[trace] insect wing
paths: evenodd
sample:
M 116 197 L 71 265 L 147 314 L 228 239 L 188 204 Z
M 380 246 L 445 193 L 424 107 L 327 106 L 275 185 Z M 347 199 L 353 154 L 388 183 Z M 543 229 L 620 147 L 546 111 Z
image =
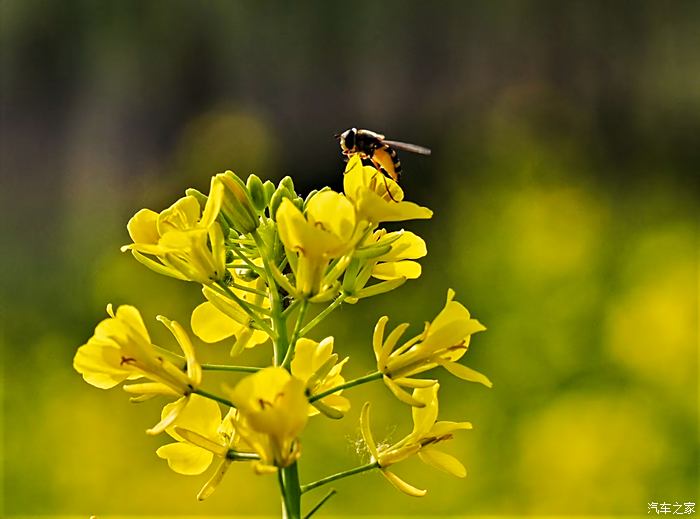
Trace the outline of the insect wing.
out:
M 383 140 L 382 142 L 398 150 L 410 152 L 419 154 L 424 155 L 431 155 L 431 150 L 425 147 L 420 146 L 408 143 L 401 142 L 389 140 Z

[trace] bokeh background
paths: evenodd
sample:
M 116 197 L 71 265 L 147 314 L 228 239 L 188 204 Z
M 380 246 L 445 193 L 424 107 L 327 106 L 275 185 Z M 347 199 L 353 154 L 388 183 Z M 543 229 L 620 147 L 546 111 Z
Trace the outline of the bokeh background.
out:
M 493 390 L 443 377 L 441 416 L 476 424 L 448 448 L 468 465 L 469 476 L 462 481 L 408 461 L 396 471 L 430 493 L 419 501 L 396 492 L 376 473 L 343 481 L 324 512 L 330 515 L 440 516 L 445 515 L 646 515 L 648 502 L 698 502 L 698 214 L 700 144 L 700 2 L 369 2 L 81 1 L 1 0 L 0 12 L 2 192 L 3 490 L 3 515 L 277 515 L 276 478 L 254 476 L 246 466 L 234 467 L 212 499 L 198 504 L 194 496 L 206 478 L 175 475 L 153 451 L 167 440 L 144 435 L 160 414 L 157 401 L 133 406 L 120 390 L 104 392 L 85 384 L 70 366 L 75 349 L 91 335 L 108 302 L 139 305 L 156 340 L 167 340 L 154 317 L 161 313 L 185 323 L 200 298 L 198 287 L 157 276 L 118 250 L 127 241 L 126 220 L 141 207 L 164 209 L 190 185 L 206 191 L 210 175 L 228 169 L 276 181 L 290 174 L 302 194 L 324 185 L 340 188 L 342 161 L 333 134 L 352 125 L 382 131 L 389 137 L 432 147 L 432 158 L 402 155 L 408 198 L 436 209 L 433 220 L 405 225 L 425 237 L 429 248 L 422 277 L 395 292 L 337 312 L 315 335 L 334 334 L 338 350 L 353 357 L 347 375 L 361 375 L 371 369 L 370 330 L 380 314 L 419 325 L 441 309 L 448 286 L 489 329 L 475 337 L 465 363 L 491 376 Z M 352 392 L 354 410 L 340 423 L 315 419 L 304 434 L 303 481 L 359 464 L 357 419 L 363 399 L 374 398 L 377 436 L 395 441 L 410 429 L 410 414 L 379 383 Z M 228 345 L 201 345 L 201 356 L 214 360 Z M 270 354 L 257 351 L 242 360 L 257 362 Z

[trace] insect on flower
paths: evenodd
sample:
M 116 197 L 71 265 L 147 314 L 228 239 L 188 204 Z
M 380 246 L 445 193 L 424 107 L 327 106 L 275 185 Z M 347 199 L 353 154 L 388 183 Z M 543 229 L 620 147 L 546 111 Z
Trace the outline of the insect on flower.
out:
M 358 154 L 363 159 L 368 159 L 380 172 L 397 182 L 401 172 L 401 165 L 396 150 L 406 151 L 424 155 L 431 155 L 431 150 L 422 146 L 385 139 L 384 135 L 364 129 L 351 128 L 335 136 L 339 141 L 343 154 L 347 156 Z

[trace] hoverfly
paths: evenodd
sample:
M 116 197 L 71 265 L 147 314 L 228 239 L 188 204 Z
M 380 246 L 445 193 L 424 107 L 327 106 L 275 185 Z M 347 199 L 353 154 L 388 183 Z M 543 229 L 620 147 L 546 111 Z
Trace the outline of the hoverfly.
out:
M 422 146 L 385 139 L 384 135 L 364 129 L 351 128 L 335 136 L 339 140 L 343 155 L 350 156 L 358 153 L 361 158 L 370 160 L 377 169 L 395 181 L 398 181 L 401 171 L 401 165 L 396 150 L 406 151 L 430 156 L 431 150 Z

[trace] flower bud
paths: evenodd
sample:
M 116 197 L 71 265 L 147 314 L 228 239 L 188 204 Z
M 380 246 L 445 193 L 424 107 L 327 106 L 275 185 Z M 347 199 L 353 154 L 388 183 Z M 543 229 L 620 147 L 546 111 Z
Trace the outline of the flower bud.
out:
M 263 183 L 264 192 L 266 203 L 266 205 L 270 203 L 270 201 L 276 189 L 276 187 L 274 183 L 269 180 L 268 180 Z
M 261 179 L 252 173 L 248 178 L 246 184 L 253 205 L 258 212 L 262 212 L 265 208 L 267 204 L 264 187 Z
M 259 219 L 250 199 L 246 188 L 241 179 L 232 172 L 228 171 L 216 176 L 214 181 L 223 184 L 224 188 L 224 194 L 221 208 L 221 212 L 237 231 L 245 234 L 253 231 L 259 226 Z
M 301 197 L 297 196 L 292 201 L 297 208 L 298 209 L 303 212 L 304 208 L 304 201 Z
M 290 193 L 292 197 L 296 195 L 293 180 L 290 176 L 286 176 L 280 181 L 279 186 L 279 188 L 285 187 Z
M 270 210 L 270 215 L 276 222 L 276 215 L 282 201 L 282 200 L 286 198 L 291 200 L 292 196 L 288 189 L 281 185 L 273 194 L 271 198 L 269 206 Z

